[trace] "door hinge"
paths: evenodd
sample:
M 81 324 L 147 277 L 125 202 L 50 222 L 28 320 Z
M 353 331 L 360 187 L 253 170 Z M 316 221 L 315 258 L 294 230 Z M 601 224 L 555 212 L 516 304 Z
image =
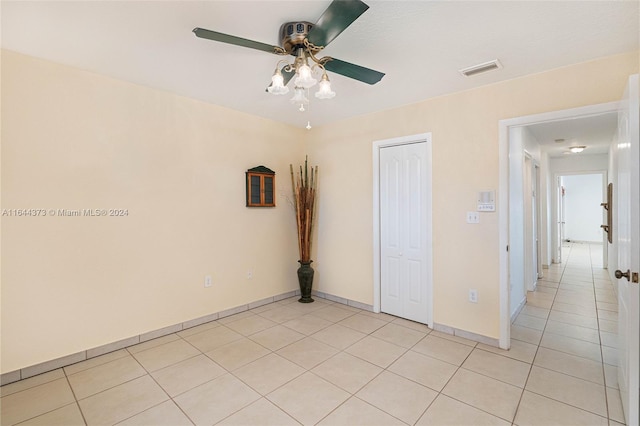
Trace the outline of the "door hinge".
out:
M 509 245 L 506 246 L 506 251 L 509 252 Z

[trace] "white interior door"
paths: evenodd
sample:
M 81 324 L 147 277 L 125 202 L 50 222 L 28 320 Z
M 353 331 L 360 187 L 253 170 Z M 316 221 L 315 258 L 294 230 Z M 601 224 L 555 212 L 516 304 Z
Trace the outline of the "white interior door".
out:
M 533 177 L 532 173 L 533 169 L 533 161 L 530 156 L 525 155 L 524 162 L 523 190 L 524 242 L 524 284 L 527 291 L 535 291 L 534 270 L 535 261 L 534 248 L 534 226 L 533 203 L 533 194 L 532 187 Z
M 619 355 L 618 382 L 627 425 L 636 425 L 640 423 L 639 411 L 640 395 L 639 371 L 640 295 L 637 274 L 640 269 L 640 226 L 639 222 L 640 212 L 640 177 L 639 173 L 640 161 L 639 139 L 640 119 L 638 74 L 629 79 L 618 118 L 617 159 L 618 173 L 614 204 L 618 213 L 617 232 L 618 256 L 618 269 L 615 274 L 618 279 L 619 316 L 618 321 L 618 346 Z M 623 278 L 622 273 L 628 275 Z
M 430 210 L 431 174 L 428 144 L 424 142 L 380 148 L 380 233 L 381 311 L 394 315 L 423 323 L 428 323 L 429 306 L 428 293 L 430 269 L 429 257 L 431 250 L 429 246 L 431 232 L 430 225 Z
M 562 185 L 562 177 L 557 177 L 557 192 L 556 215 L 557 219 L 556 236 L 556 255 L 557 263 L 562 263 L 562 245 L 564 237 L 563 229 L 564 219 L 563 215 L 564 213 L 564 189 Z

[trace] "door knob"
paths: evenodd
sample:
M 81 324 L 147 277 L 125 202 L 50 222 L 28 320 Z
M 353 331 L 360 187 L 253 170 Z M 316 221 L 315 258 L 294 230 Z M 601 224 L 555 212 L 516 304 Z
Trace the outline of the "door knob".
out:
M 614 274 L 617 279 L 620 279 L 624 277 L 629 281 L 630 279 L 630 270 L 627 270 L 627 271 L 623 273 L 622 271 L 618 270 L 616 270 Z

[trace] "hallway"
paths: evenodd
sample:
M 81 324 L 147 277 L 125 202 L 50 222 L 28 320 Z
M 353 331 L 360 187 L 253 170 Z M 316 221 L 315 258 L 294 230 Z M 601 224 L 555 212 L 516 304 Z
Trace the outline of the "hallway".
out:
M 537 291 L 528 293 L 526 305 L 513 323 L 511 329 L 512 349 L 517 351 L 519 347 L 528 348 L 530 343 L 538 346 L 533 363 L 514 424 L 531 424 L 531 419 L 536 418 L 535 424 L 607 424 L 604 418 L 599 419 L 590 413 L 609 418 L 609 425 L 625 424 L 617 383 L 617 297 L 613 283 L 609 279 L 607 270 L 602 269 L 602 244 L 563 243 L 563 255 L 565 262 L 553 265 L 544 271 L 544 278 L 538 281 Z M 523 422 L 523 416 L 527 417 L 527 421 Z

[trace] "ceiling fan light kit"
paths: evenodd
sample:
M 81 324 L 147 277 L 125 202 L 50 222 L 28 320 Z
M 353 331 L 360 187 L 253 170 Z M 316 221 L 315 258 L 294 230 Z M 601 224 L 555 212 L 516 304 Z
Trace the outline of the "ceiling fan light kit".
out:
M 296 58 L 290 63 L 286 60 L 279 61 L 271 78 L 271 82 L 266 91 L 272 94 L 281 95 L 289 93 L 287 85 L 294 78 L 294 95 L 291 99 L 292 103 L 300 105 L 299 111 L 305 111 L 305 105 L 309 105 L 308 90 L 318 84 L 318 90 L 314 96 L 319 99 L 333 99 L 336 94 L 332 89 L 327 70 L 372 85 L 380 81 L 385 74 L 377 71 L 327 56 L 319 58 L 315 56 L 370 7 L 360 0 L 334 0 L 325 11 L 316 24 L 304 21 L 284 23 L 280 28 L 281 46 L 275 46 L 197 27 L 193 31 L 197 37 L 254 49 L 278 55 L 290 55 Z M 309 58 L 313 63 L 310 67 Z M 314 73 L 320 78 L 314 77 Z

